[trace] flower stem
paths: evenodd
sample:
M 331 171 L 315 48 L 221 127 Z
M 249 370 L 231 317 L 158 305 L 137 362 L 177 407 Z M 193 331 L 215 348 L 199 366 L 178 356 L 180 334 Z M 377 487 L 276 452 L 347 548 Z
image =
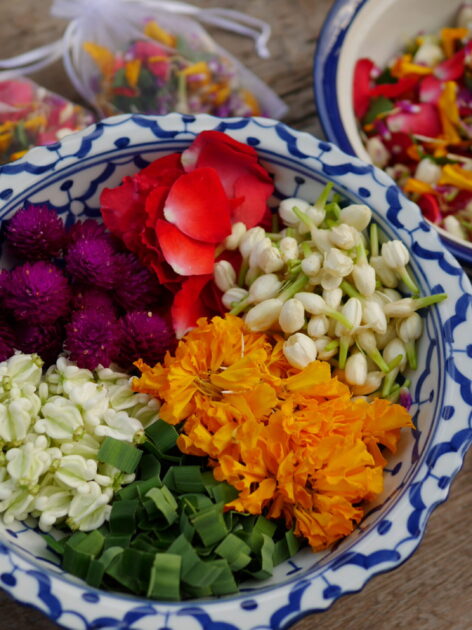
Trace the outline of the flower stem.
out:
M 321 209 L 324 209 L 329 196 L 334 185 L 333 182 L 327 182 L 323 190 L 318 198 L 315 203 L 314 206 Z
M 338 361 L 340 369 L 344 369 L 346 364 L 347 357 L 349 346 L 349 337 L 343 335 L 340 339 L 339 348 L 339 352 Z
M 310 279 L 304 273 L 300 273 L 295 280 L 284 289 L 278 296 L 282 301 L 286 301 L 292 297 L 297 293 L 303 290 L 308 283 Z
M 416 310 L 427 307 L 433 304 L 441 302 L 447 298 L 447 293 L 438 293 L 434 294 L 420 298 L 414 299 L 414 309 Z
M 378 231 L 378 227 L 376 223 L 371 223 L 370 228 L 370 246 L 371 256 L 375 257 L 379 255 L 379 246 Z
M 238 315 L 249 305 L 249 301 L 247 297 L 246 297 L 241 300 L 237 302 L 231 303 L 232 309 L 228 312 L 232 315 Z
M 410 341 L 405 344 L 406 352 L 406 354 L 410 368 L 414 370 L 417 368 L 417 357 L 415 343 L 414 341 Z
M 353 297 L 357 298 L 362 299 L 363 297 L 354 287 L 349 281 L 345 280 L 344 279 L 341 283 L 340 287 L 344 293 L 346 293 L 349 297 Z
M 414 295 L 419 295 L 419 289 L 413 280 L 405 267 L 398 269 L 399 273 L 401 279 L 407 287 L 411 290 Z
M 245 283 L 245 279 L 249 266 L 248 260 L 243 260 L 240 267 L 238 277 L 238 284 L 240 287 L 244 287 Z

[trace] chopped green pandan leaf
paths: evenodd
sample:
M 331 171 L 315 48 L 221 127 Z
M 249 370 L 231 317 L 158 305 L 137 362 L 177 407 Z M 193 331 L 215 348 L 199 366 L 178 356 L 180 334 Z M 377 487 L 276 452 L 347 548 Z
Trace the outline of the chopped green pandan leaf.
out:
M 221 571 L 216 580 L 211 584 L 212 595 L 224 595 L 237 592 L 239 589 L 231 569 L 228 563 L 224 558 L 220 560 L 214 560 L 213 564 L 220 568 Z
M 153 502 L 159 514 L 161 514 L 169 525 L 176 521 L 178 517 L 177 510 L 178 504 L 170 490 L 165 485 L 161 488 L 153 488 L 146 493 L 145 497 Z
M 214 504 L 209 497 L 203 494 L 199 493 L 187 493 L 180 496 L 180 500 L 182 508 L 186 513 L 190 516 L 204 509 L 211 508 Z
M 89 585 L 98 588 L 101 584 L 106 571 L 115 557 L 122 553 L 123 549 L 120 547 L 110 547 L 104 551 L 100 558 L 93 558 L 90 562 L 85 580 Z
M 158 420 L 145 429 L 145 434 L 153 443 L 157 447 L 161 453 L 165 453 L 169 450 L 175 447 L 178 436 L 178 433 L 174 426 L 167 423 L 160 419 Z
M 300 547 L 300 540 L 294 535 L 293 530 L 288 530 L 281 539 L 275 542 L 273 560 L 274 566 L 275 566 L 285 561 L 297 553 Z
M 104 550 L 112 547 L 120 547 L 125 548 L 129 546 L 131 539 L 131 534 L 125 535 L 115 535 L 109 534 L 105 537 Z
M 126 473 L 134 473 L 139 463 L 143 452 L 129 443 L 121 441 L 111 437 L 107 436 L 102 443 L 97 456 L 98 461 L 109 464 L 115 467 L 119 470 Z
M 155 554 L 142 551 L 135 549 L 128 548 L 123 550 L 122 553 L 117 555 L 106 569 L 105 573 L 121 585 L 128 589 L 135 594 L 143 594 L 146 592 L 151 569 Z
M 220 541 L 225 537 L 228 532 L 221 509 L 216 506 L 210 506 L 212 507 L 202 510 L 194 515 L 190 516 L 190 520 L 203 543 L 207 547 Z
M 252 563 L 244 570 L 253 578 L 261 580 L 271 577 L 273 573 L 275 544 L 272 538 L 263 533 L 260 536 L 260 547 Z
M 238 495 L 238 490 L 226 482 L 218 482 L 213 486 L 206 486 L 207 491 L 210 496 L 216 503 L 220 502 L 224 504 L 228 503 L 234 500 Z
M 47 545 L 49 549 L 62 556 L 64 552 L 65 544 L 68 538 L 57 540 L 50 534 L 42 534 L 43 539 L 45 540 Z
M 104 545 L 105 537 L 97 530 L 89 534 L 79 532 L 70 537 L 64 546 L 63 566 L 64 570 L 80 578 L 85 579 L 88 571 L 91 560 L 97 556 L 101 552 Z M 83 536 L 78 534 L 84 534 Z
M 150 572 L 150 577 L 147 592 L 147 597 L 158 599 L 163 599 L 173 601 L 178 601 L 181 599 L 180 588 L 180 577 L 182 560 L 179 555 L 168 553 L 156 553 Z
M 162 468 L 161 463 L 155 456 L 150 453 L 145 453 L 142 457 L 140 462 L 139 469 L 139 476 L 141 480 L 148 480 L 156 478 L 160 479 L 161 469 Z
M 204 492 L 205 488 L 201 474 L 201 470 L 199 466 L 180 466 L 176 467 L 173 467 L 173 479 L 175 491 L 180 494 L 185 493 L 199 493 Z
M 389 99 L 385 97 L 381 96 L 373 100 L 372 101 L 367 112 L 361 121 L 363 125 L 369 124 L 375 121 L 379 115 L 384 114 L 394 109 L 394 102 Z
M 195 533 L 195 529 L 190 520 L 187 514 L 183 511 L 181 511 L 179 522 L 180 532 L 191 542 Z
M 183 578 L 184 583 L 193 587 L 211 587 L 214 582 L 218 579 L 221 572 L 221 567 L 212 561 L 203 560 L 199 558 L 199 562 L 193 566 L 188 570 Z
M 136 517 L 139 506 L 139 502 L 136 498 L 135 500 L 123 500 L 114 502 L 112 508 L 109 519 L 109 525 L 111 533 L 117 535 L 124 535 L 131 534 L 136 529 Z
M 226 560 L 232 571 L 238 571 L 247 566 L 251 560 L 251 548 L 242 540 L 230 532 L 219 544 L 215 549 L 215 553 Z

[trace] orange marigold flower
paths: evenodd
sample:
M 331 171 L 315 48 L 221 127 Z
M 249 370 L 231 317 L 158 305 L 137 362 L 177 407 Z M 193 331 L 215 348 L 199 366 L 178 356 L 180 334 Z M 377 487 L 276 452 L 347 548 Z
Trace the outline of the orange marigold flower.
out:
M 395 452 L 401 428 L 413 426 L 409 414 L 402 406 L 377 398 L 370 402 L 363 398 L 353 398 L 347 385 L 333 377 L 329 363 L 316 360 L 300 371 L 290 366 L 283 356 L 280 338 L 246 330 L 243 319 L 227 314 L 225 318 L 203 319 L 179 343 L 174 355 L 167 354 L 162 364 L 151 367 L 140 361 L 136 363 L 143 375 L 133 381 L 133 389 L 156 396 L 163 401 L 160 418 L 172 424 L 183 423 L 177 446 L 185 453 L 208 457 L 216 479 L 232 484 L 240 493 L 226 508 L 277 518 L 281 517 L 316 550 L 322 549 L 350 533 L 363 516 L 362 503 L 371 500 L 383 490 L 383 446 Z

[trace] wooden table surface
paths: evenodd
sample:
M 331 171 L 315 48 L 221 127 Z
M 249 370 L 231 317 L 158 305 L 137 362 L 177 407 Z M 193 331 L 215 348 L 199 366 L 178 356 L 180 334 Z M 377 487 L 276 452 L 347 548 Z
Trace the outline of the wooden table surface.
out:
M 469 452 L 462 470 L 454 482 L 448 501 L 437 508 L 430 519 L 424 539 L 416 552 L 405 564 L 394 571 L 373 578 L 360 593 L 340 598 L 329 611 L 307 617 L 293 626 L 293 630 L 363 630 L 367 628 L 378 630 L 468 630 L 472 628 L 472 562 L 471 525 L 467 519 L 472 517 L 472 456 Z M 312 82 L 312 65 L 314 49 L 321 26 L 334 0 L 196 0 L 194 4 L 238 9 L 267 20 L 272 26 L 270 45 L 271 57 L 266 60 L 257 58 L 250 40 L 218 31 L 212 31 L 219 41 L 284 98 L 290 109 L 285 121 L 295 128 L 323 136 L 314 105 Z M 48 16 L 50 0 L 0 0 L 0 58 L 8 57 L 52 41 L 62 33 L 65 24 Z M 0 590 L 0 630 L 53 630 L 58 627 L 37 611 L 17 605 Z M 73 99 L 79 100 L 58 62 L 52 67 L 38 73 L 34 78 L 43 85 Z

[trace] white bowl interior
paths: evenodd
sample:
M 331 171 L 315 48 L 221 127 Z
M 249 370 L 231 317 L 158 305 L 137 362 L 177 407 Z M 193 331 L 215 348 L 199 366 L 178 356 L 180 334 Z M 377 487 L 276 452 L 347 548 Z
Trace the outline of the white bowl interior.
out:
M 352 90 L 354 69 L 357 59 L 365 57 L 369 58 L 382 67 L 401 51 L 406 43 L 421 32 L 437 32 L 441 27 L 452 23 L 459 7 L 463 4 L 463 0 L 367 0 L 351 23 L 341 49 L 337 71 L 336 88 L 342 124 L 356 155 L 370 163 L 370 158 L 361 141 L 352 105 Z

